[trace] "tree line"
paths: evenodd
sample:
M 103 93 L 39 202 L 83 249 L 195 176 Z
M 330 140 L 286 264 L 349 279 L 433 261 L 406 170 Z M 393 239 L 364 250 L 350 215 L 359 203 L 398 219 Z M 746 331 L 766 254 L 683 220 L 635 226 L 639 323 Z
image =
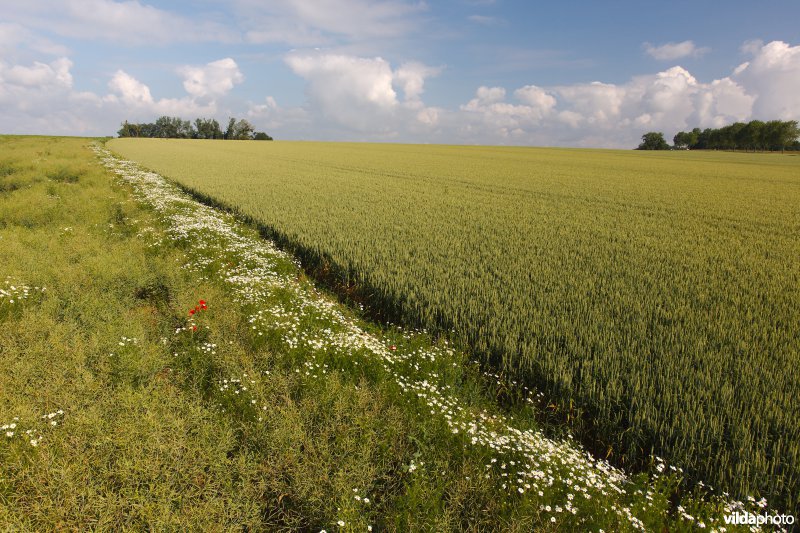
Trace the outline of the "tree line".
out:
M 767 121 L 754 120 L 747 123 L 739 122 L 715 129 L 711 128 L 701 129 L 695 128 L 688 132 L 680 131 L 673 138 L 673 146 L 669 145 L 661 132 L 648 132 L 642 136 L 642 142 L 637 149 L 642 150 L 696 149 L 762 151 L 782 151 L 789 150 L 796 151 L 800 150 L 800 129 L 796 120 L 786 121 L 775 120 Z
M 192 139 L 256 140 L 274 140 L 267 133 L 255 131 L 255 127 L 248 120 L 230 118 L 226 130 L 222 131 L 219 122 L 214 119 L 198 118 L 193 122 L 176 117 L 161 116 L 153 123 L 130 123 L 126 120 L 117 133 L 119 137 L 177 138 Z

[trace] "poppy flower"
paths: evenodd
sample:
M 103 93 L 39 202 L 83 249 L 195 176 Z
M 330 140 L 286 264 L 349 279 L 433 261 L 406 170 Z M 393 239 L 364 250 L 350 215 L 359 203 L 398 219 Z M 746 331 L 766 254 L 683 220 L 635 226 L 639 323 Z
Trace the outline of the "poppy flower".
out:
M 194 315 L 196 311 L 196 309 L 190 309 L 189 311 L 189 315 Z
M 396 351 L 397 347 L 394 345 L 392 345 L 388 348 L 392 351 Z

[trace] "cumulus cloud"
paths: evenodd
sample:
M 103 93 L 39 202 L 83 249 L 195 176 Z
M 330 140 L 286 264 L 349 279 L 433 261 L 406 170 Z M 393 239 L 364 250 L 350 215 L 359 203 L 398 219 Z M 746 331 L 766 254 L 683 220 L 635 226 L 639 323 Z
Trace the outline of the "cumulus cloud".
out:
M 235 61 L 231 57 L 211 62 L 204 66 L 184 66 L 177 71 L 184 76 L 183 85 L 188 94 L 196 98 L 213 98 L 221 96 L 227 93 L 237 84 L 242 82 L 244 78 Z
M 419 102 L 424 89 L 425 79 L 438 75 L 443 70 L 439 67 L 431 67 L 418 62 L 409 62 L 403 64 L 393 72 L 393 79 L 394 83 L 402 88 L 406 102 Z
M 650 130 L 664 131 L 669 137 L 679 130 L 694 127 L 718 127 L 733 122 L 753 119 L 800 118 L 800 96 L 794 89 L 800 85 L 800 49 L 781 42 L 748 44 L 749 61 L 736 68 L 729 76 L 707 82 L 699 80 L 686 68 L 674 66 L 652 74 L 635 76 L 621 84 L 594 82 L 545 87 L 531 84 L 516 88 L 480 86 L 470 100 L 454 108 L 444 109 L 427 106 L 424 101 L 424 84 L 441 70 L 417 63 L 406 63 L 394 68 L 384 59 L 321 53 L 289 55 L 286 62 L 294 72 L 306 80 L 309 102 L 303 119 L 313 130 L 337 138 L 347 137 L 352 132 L 361 132 L 369 139 L 390 139 L 432 142 L 496 143 L 614 147 L 635 147 L 643 132 Z M 266 113 L 271 106 L 268 101 L 261 109 Z
M 464 114 L 456 120 L 461 124 L 458 130 L 464 141 L 481 142 L 497 142 L 615 147 L 633 146 L 643 132 L 649 130 L 664 130 L 670 135 L 683 128 L 720 126 L 738 120 L 745 120 L 753 116 L 755 98 L 746 86 L 729 77 L 707 83 L 700 82 L 685 69 L 677 66 L 651 75 L 636 76 L 624 84 L 592 83 L 550 87 L 525 86 L 513 92 L 515 101 L 509 101 L 502 87 L 479 87 L 473 100 L 460 107 Z
M 751 41 L 745 49 L 752 55 L 751 59 L 737 68 L 731 80 L 746 89 L 747 93 L 754 96 L 753 114 L 759 118 L 788 120 L 800 118 L 800 48 L 781 41 L 774 41 L 767 44 Z
M 83 115 L 83 109 L 93 109 L 100 100 L 95 94 L 74 91 L 71 70 L 72 62 L 65 56 L 48 63 L 37 62 L 10 65 L 0 60 L 0 122 L 4 128 L 4 133 L 67 133 L 72 134 L 85 132 L 97 118 L 94 113 Z
M 309 96 L 325 112 L 338 117 L 344 123 L 348 123 L 350 115 L 362 115 L 366 113 L 382 113 L 390 110 L 398 104 L 397 95 L 392 86 L 393 75 L 389 63 L 381 58 L 364 58 L 332 54 L 302 55 L 294 54 L 286 57 L 286 62 L 293 72 L 307 81 Z
M 168 98 L 154 99 L 148 86 L 122 70 L 118 70 L 107 84 L 111 92 L 103 98 L 105 102 L 123 104 L 140 116 L 147 114 L 187 115 L 214 114 L 217 109 L 217 99 L 228 93 L 235 85 L 243 81 L 243 76 L 234 60 L 229 57 L 200 66 L 184 66 L 176 70 L 184 79 L 183 85 L 188 95 L 181 98 Z
M 122 102 L 131 106 L 148 106 L 154 103 L 149 87 L 123 71 L 119 69 L 109 82 L 108 86 L 114 94 L 118 95 Z
M 204 111 L 213 113 L 216 109 L 216 98 L 224 95 L 244 79 L 234 59 L 226 58 L 200 66 L 185 66 L 178 69 L 178 73 L 184 77 L 183 85 L 188 95 L 178 99 L 163 98 L 158 100 L 154 99 L 148 86 L 122 70 L 118 70 L 109 81 L 108 86 L 112 92 L 104 98 L 108 102 L 119 102 L 134 109 L 169 114 Z
M 396 133 L 398 129 L 403 129 L 409 118 L 425 124 L 435 124 L 438 115 L 435 109 L 426 108 L 420 99 L 424 89 L 425 79 L 438 73 L 440 69 L 431 67 L 415 62 L 402 64 L 397 70 L 393 70 L 389 62 L 382 58 L 365 58 L 340 54 L 317 53 L 313 54 L 290 54 L 285 61 L 293 72 L 307 81 L 307 94 L 314 109 L 325 117 L 343 126 L 362 132 L 374 132 L 379 134 Z M 395 85 L 403 91 L 404 101 L 400 101 Z
M 710 51 L 710 48 L 704 47 L 697 47 L 691 39 L 676 43 L 670 42 L 659 46 L 655 46 L 649 43 L 644 43 L 643 46 L 645 53 L 658 60 L 665 61 L 672 61 L 688 57 L 700 57 Z
M 556 104 L 556 100 L 553 96 L 543 89 L 534 85 L 528 85 L 516 90 L 514 94 L 516 98 L 539 110 L 543 113 L 548 113 Z
M 752 119 L 800 119 L 800 47 L 777 41 L 768 43 L 752 42 L 746 45 L 747 60 L 725 77 L 709 81 L 699 80 L 687 69 L 677 65 L 616 84 L 598 81 L 557 86 L 524 85 L 516 87 L 480 86 L 466 102 L 444 108 L 426 105 L 425 89 L 443 69 L 412 61 L 392 65 L 387 59 L 320 51 L 291 53 L 284 58 L 287 66 L 305 82 L 307 101 L 301 106 L 283 107 L 271 96 L 237 109 L 222 108 L 244 76 L 232 58 L 176 68 L 186 92 L 173 98 L 157 97 L 146 84 L 122 69 L 109 78 L 107 95 L 76 91 L 73 82 L 72 62 L 66 56 L 35 61 L 0 60 L 0 121 L 11 132 L 37 132 L 105 134 L 115 130 L 121 120 L 151 120 L 162 113 L 187 117 L 214 116 L 222 109 L 227 114 L 250 117 L 258 126 L 279 137 L 362 140 L 397 140 L 417 142 L 445 142 L 624 147 L 635 146 L 644 131 L 662 131 L 669 137 L 680 130 L 697 126 L 712 127 Z
M 10 64 L 0 61 L 0 124 L 4 124 L 4 133 L 39 133 L 100 135 L 112 133 L 123 120 L 151 120 L 160 115 L 180 116 L 186 118 L 201 116 L 214 116 L 219 110 L 218 98 L 227 93 L 234 84 L 241 81 L 241 74 L 232 59 L 227 58 L 201 66 L 179 68 L 185 77 L 187 94 L 177 98 L 155 98 L 147 85 L 123 70 L 117 70 L 108 81 L 108 93 L 103 95 L 75 90 L 73 86 L 72 61 L 64 56 L 48 63 L 35 61 L 30 64 Z
M 258 122 L 261 127 L 270 131 L 281 130 L 294 132 L 294 134 L 302 137 L 301 132 L 306 131 L 312 123 L 311 118 L 306 109 L 299 107 L 281 107 L 273 96 L 268 96 L 260 103 L 250 103 L 247 112 L 247 117 Z
M 536 86 L 530 85 L 517 89 L 513 94 L 518 103 L 506 102 L 506 90 L 501 87 L 478 87 L 474 98 L 460 107 L 460 115 L 452 118 L 457 125 L 459 133 L 468 137 L 477 134 L 495 138 L 499 143 L 523 137 L 529 132 L 537 130 L 544 118 L 550 115 L 557 103 L 553 95 Z
M 72 86 L 73 80 L 70 71 L 72 63 L 68 58 L 62 57 L 48 64 L 35 61 L 31 66 L 17 65 L 5 67 L 0 63 L 0 78 L 9 85 L 27 88 L 44 88 L 52 86 L 57 86 L 68 88 Z

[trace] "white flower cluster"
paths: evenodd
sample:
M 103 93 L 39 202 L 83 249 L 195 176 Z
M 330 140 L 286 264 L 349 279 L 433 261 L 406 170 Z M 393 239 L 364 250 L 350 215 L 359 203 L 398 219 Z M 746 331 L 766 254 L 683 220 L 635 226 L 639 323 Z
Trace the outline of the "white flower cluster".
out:
M 17 437 L 24 439 L 32 447 L 38 447 L 43 438 L 43 430 L 33 427 L 23 430 L 20 421 L 19 417 L 14 417 L 10 423 L 0 425 L 0 430 L 7 440 Z M 61 417 L 64 415 L 64 411 L 60 409 L 56 411 L 42 415 L 41 418 L 46 424 L 45 428 L 58 426 Z
M 5 303 L 9 305 L 20 304 L 31 297 L 33 295 L 38 294 L 40 295 L 46 292 L 45 287 L 29 286 L 25 284 L 15 283 L 11 277 L 7 275 L 0 289 L 0 305 Z

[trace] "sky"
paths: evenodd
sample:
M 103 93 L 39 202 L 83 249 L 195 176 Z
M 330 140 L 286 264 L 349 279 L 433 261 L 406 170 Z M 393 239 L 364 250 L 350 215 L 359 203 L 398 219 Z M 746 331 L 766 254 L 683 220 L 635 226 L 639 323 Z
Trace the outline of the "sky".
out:
M 244 118 L 276 139 L 632 148 L 647 131 L 663 131 L 669 140 L 677 131 L 756 119 L 800 119 L 800 8 L 798 0 L 671 2 L 587 1 L 435 0 L 197 0 L 192 2 L 133 0 L 0 0 L 0 133 L 113 136 L 123 121 L 151 122 L 161 115 L 216 118 L 224 127 L 229 117 Z

